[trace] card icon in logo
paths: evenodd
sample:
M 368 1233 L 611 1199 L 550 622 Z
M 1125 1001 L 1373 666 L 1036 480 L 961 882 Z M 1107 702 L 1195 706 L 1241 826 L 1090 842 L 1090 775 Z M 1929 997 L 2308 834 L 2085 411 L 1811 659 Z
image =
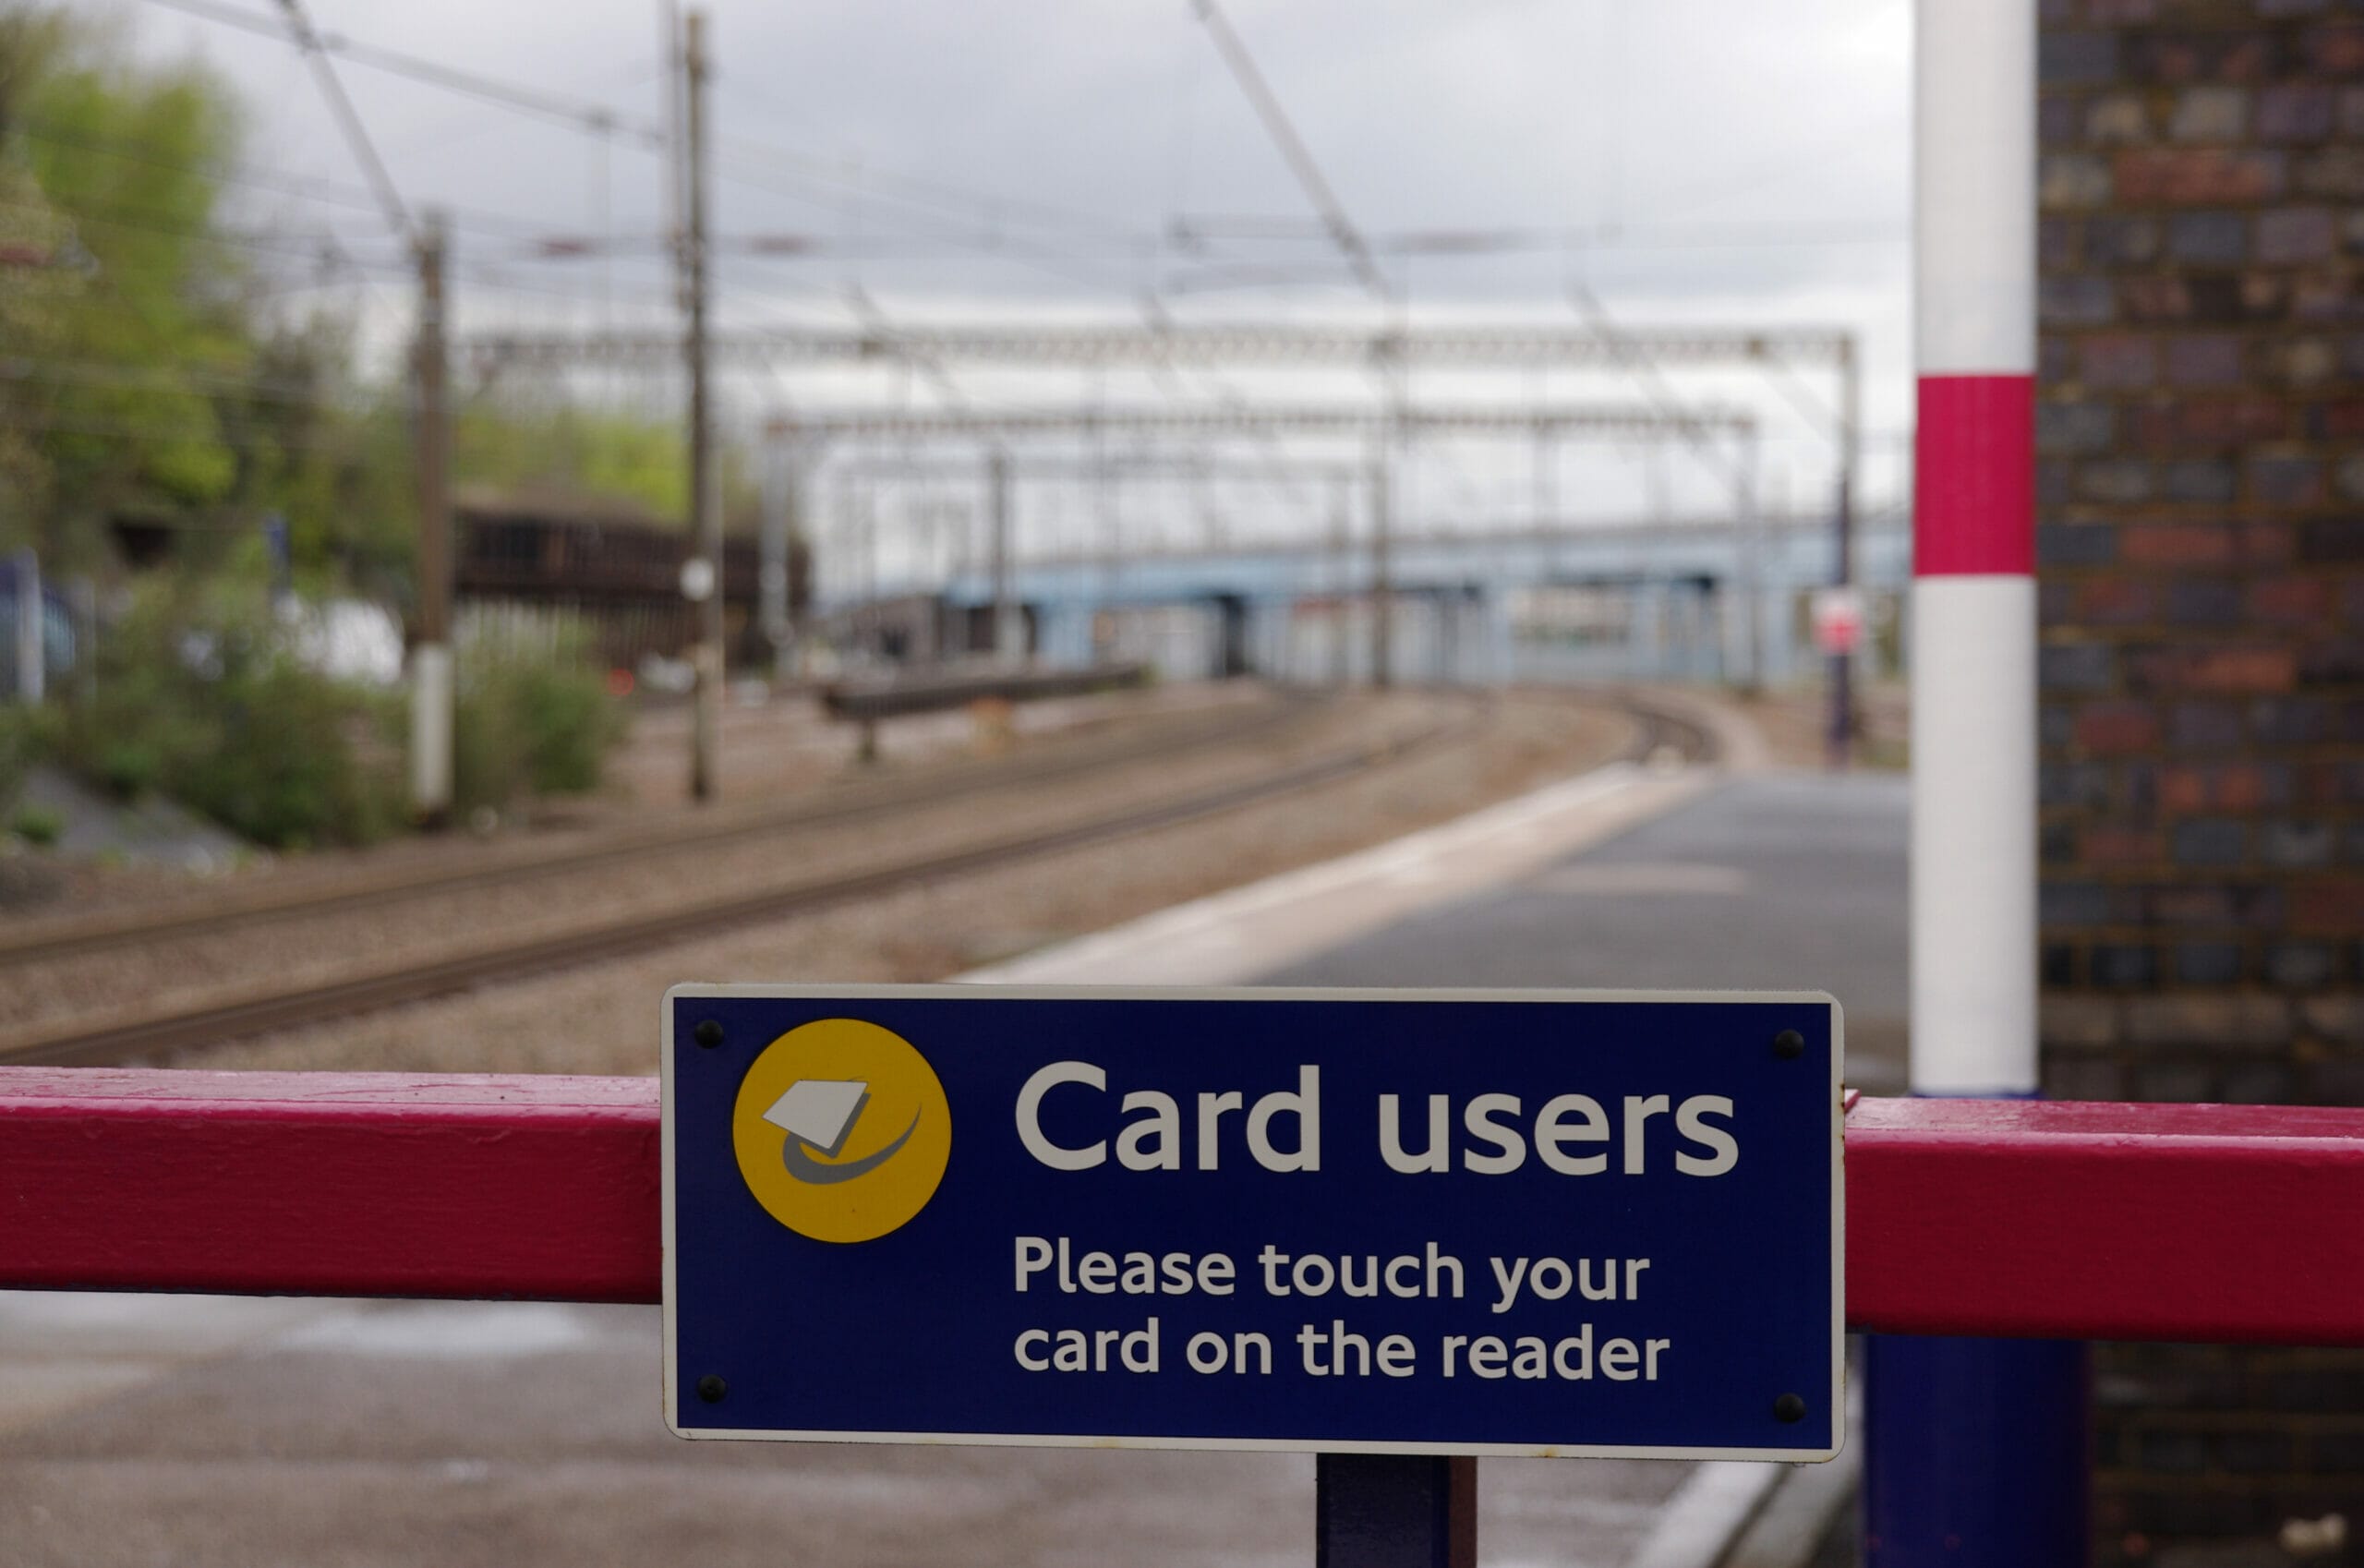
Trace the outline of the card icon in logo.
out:
M 903 1148 L 917 1128 L 923 1112 L 915 1108 L 911 1124 L 892 1142 L 862 1157 L 839 1163 L 838 1158 L 870 1100 L 867 1083 L 806 1080 L 794 1083 L 763 1116 L 790 1134 L 782 1149 L 783 1166 L 797 1179 L 822 1186 L 854 1179 L 885 1164 Z
M 949 1106 L 935 1071 L 914 1047 L 892 1031 L 862 1020 L 830 1018 L 802 1026 L 773 1041 L 750 1066 L 734 1104 L 732 1135 L 737 1162 L 752 1196 L 782 1225 L 814 1239 L 834 1242 L 867 1241 L 899 1229 L 924 1207 L 942 1179 L 951 1147 Z
M 763 1119 L 812 1146 L 827 1158 L 836 1158 L 870 1096 L 867 1082 L 801 1080 L 790 1087 L 763 1115 Z

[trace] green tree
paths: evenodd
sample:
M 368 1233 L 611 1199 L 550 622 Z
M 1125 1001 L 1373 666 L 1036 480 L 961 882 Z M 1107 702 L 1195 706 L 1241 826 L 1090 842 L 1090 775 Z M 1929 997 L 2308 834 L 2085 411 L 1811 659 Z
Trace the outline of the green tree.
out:
M 102 564 L 108 522 L 127 518 L 185 526 L 181 561 L 200 568 L 218 559 L 223 543 L 275 513 L 285 515 L 298 573 L 400 598 L 405 586 L 414 511 L 401 386 L 366 386 L 355 373 L 356 322 L 330 311 L 292 314 L 246 246 L 265 257 L 303 248 L 296 233 L 233 235 L 221 223 L 226 178 L 235 175 L 243 117 L 228 87 L 195 65 L 153 67 L 135 61 L 117 31 L 52 7 L 0 0 L 0 477 L 6 480 L 0 531 L 36 541 L 67 570 Z
M 63 29 L 60 18 L 0 8 L 0 343 L 9 345 L 8 358 L 0 361 L 0 549 L 36 540 L 50 501 L 52 475 L 42 433 L 35 426 L 39 389 L 21 367 L 55 354 L 65 319 L 81 282 L 69 264 L 71 231 L 66 222 L 49 204 L 31 170 L 10 152 L 5 135 L 27 90 L 58 51 Z
M 215 394 L 240 386 L 252 367 L 238 257 L 214 233 L 219 182 L 212 171 L 234 150 L 238 127 L 234 98 L 221 83 L 193 64 L 157 68 L 133 65 L 111 30 L 39 8 L 11 10 L 5 32 L 0 136 L 15 185 L 11 212 L 48 226 L 53 241 L 36 270 L 70 275 L 36 357 L 22 365 L 16 414 L 40 448 L 48 480 L 40 542 L 67 567 L 91 563 L 111 513 L 145 508 L 185 510 L 223 501 L 237 478 L 233 438 Z
M 635 502 L 664 519 L 681 519 L 687 509 L 686 466 L 680 426 L 623 414 L 590 412 L 554 398 L 497 404 L 478 400 L 463 407 L 455 422 L 455 470 L 464 480 L 504 488 L 557 488 Z
M 509 488 L 547 488 L 637 503 L 661 523 L 682 526 L 687 521 L 688 488 L 685 440 L 680 420 L 632 413 L 585 409 L 557 394 L 513 398 L 496 403 L 485 397 L 464 404 L 455 421 L 455 473 L 462 481 Z M 733 526 L 752 519 L 758 501 L 751 465 L 739 449 L 725 444 L 719 454 L 719 480 L 726 517 Z
M 236 483 L 226 505 L 240 518 L 283 515 L 288 525 L 291 558 L 300 581 L 350 587 L 384 600 L 407 600 L 416 515 L 410 438 L 402 386 L 370 387 L 355 377 L 354 323 L 326 313 L 292 320 L 257 320 L 251 386 L 220 400 L 242 430 Z

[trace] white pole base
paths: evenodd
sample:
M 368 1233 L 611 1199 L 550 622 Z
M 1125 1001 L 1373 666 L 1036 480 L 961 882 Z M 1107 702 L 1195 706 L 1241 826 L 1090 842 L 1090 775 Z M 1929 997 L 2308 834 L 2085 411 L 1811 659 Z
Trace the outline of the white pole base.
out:
M 448 645 L 421 643 L 413 650 L 411 707 L 411 790 L 414 807 L 421 815 L 448 812 L 452 801 L 454 693 L 452 654 Z
M 2038 1087 L 2036 1013 L 2035 584 L 2026 575 L 1948 576 L 1916 579 L 1912 611 L 1911 984 L 1911 1084 L 1915 1092 L 1936 1094 L 2025 1094 Z

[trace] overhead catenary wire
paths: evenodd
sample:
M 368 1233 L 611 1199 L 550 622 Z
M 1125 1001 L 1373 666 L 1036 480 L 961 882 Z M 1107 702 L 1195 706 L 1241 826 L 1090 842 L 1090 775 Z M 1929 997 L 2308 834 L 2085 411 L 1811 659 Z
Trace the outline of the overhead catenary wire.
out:
M 84 418 L 44 414 L 11 415 L 0 419 L 0 428 L 123 440 L 158 446 L 188 443 L 208 443 L 248 452 L 264 450 L 350 454 L 355 445 L 350 440 L 291 435 L 259 428 L 249 423 L 223 424 L 212 404 L 206 404 L 212 428 L 186 429 L 151 422 Z
M 1246 47 L 1214 0 L 1190 0 L 1193 9 L 1273 140 L 1358 280 L 1382 304 L 1391 302 L 1392 292 L 1377 267 L 1367 241 L 1356 227 Z
M 197 397 L 214 392 L 273 405 L 312 407 L 323 404 L 335 395 L 337 389 L 259 377 L 247 377 L 227 369 L 199 369 L 181 365 L 167 367 L 125 366 L 92 360 L 17 359 L 0 357 L 0 385 L 78 385 Z
M 865 200 L 865 223 L 875 217 L 882 226 L 858 247 L 838 241 L 766 253 L 772 236 L 750 235 L 743 241 L 748 272 L 766 263 L 765 275 L 785 283 L 796 274 L 791 265 L 802 259 L 930 259 L 940 249 L 994 255 L 1070 282 L 1107 286 L 1109 271 L 1138 267 L 1141 235 L 1090 217 L 1044 205 L 983 196 L 935 181 L 911 180 L 875 170 L 858 161 L 778 156 L 779 149 L 732 137 L 727 139 L 718 175 L 826 206 L 830 190 L 861 190 Z M 662 138 L 661 127 L 589 101 L 525 88 L 320 32 L 314 37 L 356 66 L 403 59 L 404 75 L 570 124 L 585 131 L 630 145 L 645 131 Z M 1502 231 L 1479 232 L 1437 230 L 1386 235 L 1357 232 L 1375 274 L 1382 265 L 1393 274 L 1392 254 L 1487 254 L 1498 248 L 1543 249 L 1564 245 L 1580 231 Z M 581 291 L 536 284 L 522 265 L 517 271 L 464 273 L 485 284 L 565 299 L 594 298 Z M 237 17 L 242 7 L 217 0 L 151 0 L 156 4 L 199 16 Z M 1605 248 L 1652 244 L 1630 227 L 1614 235 L 1582 230 L 1577 243 Z M 525 253 L 534 236 L 519 232 L 517 253 L 498 255 L 471 247 L 480 263 L 519 263 L 561 258 Z M 278 21 L 248 12 L 235 24 L 283 41 L 288 36 Z M 961 227 L 950 231 L 929 219 L 934 212 L 960 214 Z M 1795 243 L 1852 243 L 1801 230 Z M 522 300 L 510 308 L 522 321 L 535 319 L 529 303 Z M 399 264 L 370 259 L 371 271 L 399 271 Z M 1329 229 L 1311 227 L 1306 238 L 1328 243 Z M 1104 263 L 1102 235 L 1116 236 Z M 892 287 L 879 296 L 901 309 Z M 1792 243 L 1787 235 L 1767 237 L 1762 243 Z M 717 253 L 738 248 L 726 240 L 714 245 Z M 1328 275 L 1349 287 L 1332 262 Z M 292 255 L 308 255 L 306 248 L 279 246 Z M 1657 243 L 1719 243 L 1703 238 Z M 1302 274 L 1269 282 L 1300 282 Z M 1229 26 L 1218 11 L 1213 23 Z
M 1373 259 L 1367 240 L 1356 227 L 1252 58 L 1215 0 L 1192 0 L 1193 10 L 1270 134 L 1354 273 L 1381 305 L 1401 310 L 1405 301 L 1391 290 Z M 1400 434 L 1400 417 L 1396 428 L 1381 432 L 1371 452 L 1375 597 L 1373 668 L 1375 683 L 1384 688 L 1389 680 L 1388 645 L 1393 616 L 1386 564 L 1386 471 L 1390 441 Z M 1381 367 L 1383 388 L 1399 415 L 1405 392 L 1402 367 Z
M 320 54 L 502 106 L 587 134 L 610 137 L 663 157 L 669 141 L 664 123 L 598 102 L 519 84 L 317 28 L 310 32 L 311 46 Z M 894 199 L 1036 229 L 1062 227 L 1108 235 L 1127 232 L 1113 220 L 1049 203 L 967 189 L 923 176 L 884 171 L 863 164 L 857 176 L 863 188 L 891 192 Z M 808 181 L 849 187 L 858 178 L 846 163 L 743 136 L 718 137 L 718 174 L 745 178 L 727 165 L 733 159 L 750 160 L 774 177 L 796 172 Z M 219 0 L 151 0 L 148 3 L 267 37 L 288 38 L 278 18 Z
M 597 134 L 616 135 L 655 150 L 665 142 L 661 127 L 623 115 L 606 106 L 498 79 L 412 54 L 363 42 L 339 33 L 317 30 L 311 34 L 313 49 L 376 70 L 403 77 Z M 148 0 L 152 4 L 263 36 L 286 39 L 286 32 L 277 18 L 239 6 L 220 4 L 217 0 Z
M 238 231 L 168 219 L 151 209 L 84 202 L 68 208 L 0 196 L 0 207 L 53 215 L 71 226 L 96 225 L 187 239 L 270 254 L 295 256 L 316 260 L 323 259 L 322 239 L 333 246 L 342 244 L 334 235 L 320 235 L 308 240 L 296 236 Z M 339 264 L 371 270 L 406 271 L 401 259 L 357 256 L 341 249 L 332 257 Z
M 982 256 L 1006 258 L 1066 281 L 1098 289 L 1116 286 L 1108 276 L 1087 271 L 1090 261 L 1075 253 L 1071 245 L 1051 247 L 1031 237 L 1010 234 L 989 226 L 973 232 L 935 230 L 914 237 L 938 238 L 954 247 Z M 805 202 L 833 213 L 842 212 L 841 195 L 850 190 L 867 189 L 844 176 L 819 175 L 778 166 L 775 155 L 736 163 L 726 147 L 715 161 L 718 176 Z M 871 191 L 867 193 L 909 206 L 930 206 L 919 198 Z M 899 212 L 888 215 L 908 225 L 911 214 Z M 815 186 L 824 187 L 827 194 L 815 193 Z M 1130 250 L 1121 253 L 1128 265 Z
M 356 162 L 360 164 L 380 205 L 389 228 L 416 247 L 424 236 L 369 137 L 328 54 L 320 43 L 300 0 L 278 0 L 290 37 L 308 58 L 316 79 Z
M 273 287 L 317 286 L 324 282 L 361 281 L 350 274 L 375 273 L 388 280 L 412 277 L 413 269 L 401 259 L 357 254 L 345 247 L 343 237 L 328 232 L 312 239 L 265 233 L 246 233 L 163 222 L 143 209 L 88 207 L 62 214 L 73 224 L 155 234 L 250 251 L 261 257 L 308 260 L 349 274 L 337 279 L 271 280 Z M 520 280 L 483 263 L 458 271 L 468 281 L 494 290 L 572 300 L 618 299 L 632 304 L 657 304 L 668 296 L 657 283 L 619 293 L 597 293 L 538 279 Z M 0 209 L 49 211 L 54 210 L 0 197 Z
M 236 248 L 408 277 L 413 270 L 403 259 L 354 250 L 357 236 L 325 228 L 314 231 L 242 230 L 175 219 L 148 207 L 86 201 L 62 206 L 0 197 L 0 207 L 51 214 L 68 223 L 84 223 L 224 245 Z M 601 254 L 601 247 L 545 232 L 533 243 L 516 235 L 516 247 L 482 256 L 479 264 L 463 275 L 497 286 L 557 297 L 597 300 L 600 294 L 540 281 L 514 281 L 492 270 L 500 266 L 571 259 Z M 743 259 L 794 260 L 801 252 L 782 247 L 779 235 L 754 235 L 711 245 L 718 256 Z M 618 245 L 611 254 L 627 259 L 662 259 L 659 245 L 652 235 Z M 626 288 L 613 297 L 622 300 L 654 302 L 667 296 L 664 286 L 652 283 L 641 288 Z M 862 252 L 865 257 L 926 256 L 934 252 L 900 249 L 884 243 Z M 817 259 L 835 253 L 824 243 L 809 253 Z
M 226 160 L 193 160 L 167 155 L 157 144 L 135 139 L 96 136 L 79 127 L 63 127 L 37 116 L 17 116 L 7 129 L 42 144 L 98 154 L 163 170 L 189 174 L 218 183 L 273 193 L 326 206 L 382 211 L 377 197 L 367 188 L 331 179 L 301 175 Z M 476 208 L 445 208 L 454 228 L 523 242 L 547 234 L 548 225 Z
M 873 164 L 816 157 L 753 139 L 719 137 L 718 175 L 835 210 L 834 194 L 855 188 L 904 208 L 959 212 L 983 223 L 979 232 L 932 235 L 954 248 L 1004 258 L 1064 281 L 1098 288 L 1119 286 L 1072 245 L 1049 247 L 1009 232 L 1013 225 L 1116 239 L 1123 253 L 1106 256 L 1105 264 L 1137 263 L 1144 243 L 1156 249 L 1157 235 L 1137 234 L 1110 219 L 1048 203 L 968 189 L 939 180 L 880 170 Z M 1369 254 L 1478 254 L 1567 248 L 1631 249 L 1901 244 L 1901 233 L 1767 225 L 1675 231 L 1621 225 L 1589 230 L 1512 230 L 1366 237 Z M 471 97 L 578 130 L 660 152 L 666 141 L 663 125 L 596 101 L 533 88 L 314 28 L 311 36 L 316 52 Z M 278 18 L 219 0 L 149 0 L 151 4 L 281 41 L 288 35 Z M 1309 272 L 1273 271 L 1176 275 L 1167 285 L 1179 292 L 1313 281 Z M 459 226 L 525 227 L 513 220 L 462 211 Z M 1326 225 L 1304 236 L 1329 239 Z
M 0 208 L 52 213 L 70 223 L 118 228 L 230 247 L 269 256 L 283 256 L 407 278 L 413 274 L 412 265 L 402 259 L 357 253 L 351 248 L 355 237 L 325 229 L 311 236 L 241 231 L 166 219 L 151 209 L 89 203 L 62 208 L 0 197 Z M 468 280 L 499 289 L 570 299 L 595 299 L 600 295 L 544 281 L 517 281 L 483 263 L 461 271 Z M 632 302 L 656 302 L 666 296 L 654 284 L 643 289 L 628 290 L 616 296 Z M 531 258 L 512 255 L 513 262 Z
M 838 163 L 746 138 L 718 138 L 717 175 L 825 205 L 825 199 L 810 194 L 813 186 L 867 191 L 907 207 L 959 212 L 999 228 L 1012 223 L 1038 230 L 1061 227 L 1104 235 L 1124 234 L 1115 223 L 1043 203 L 965 190 L 920 176 L 889 174 L 864 166 L 855 175 Z M 671 141 L 663 124 L 588 101 L 521 86 L 320 30 L 310 30 L 307 46 L 317 62 L 334 55 L 366 66 L 505 106 L 585 133 L 617 139 L 665 158 Z M 1108 279 L 1085 273 L 1038 245 L 1007 235 L 970 248 L 1006 256 L 1070 282 L 1109 287 Z M 288 38 L 275 18 L 215 0 L 150 0 L 150 3 L 268 37 Z
M 1375 255 L 1399 257 L 1478 257 L 1591 250 L 1906 244 L 1910 228 L 1900 223 L 1856 225 L 1813 221 L 1793 223 L 1778 222 L 1702 223 L 1650 221 L 1551 226 L 1504 224 L 1377 232 L 1366 236 Z M 1329 244 L 1328 233 L 1317 221 L 1260 214 L 1197 214 L 1179 212 L 1170 215 L 1163 232 L 1177 248 L 1200 249 L 1211 240 L 1251 241 L 1273 244 Z
M 1106 214 L 1034 198 L 1022 198 L 969 187 L 931 176 L 876 167 L 868 159 L 837 158 L 790 151 L 762 139 L 726 134 L 716 137 L 718 152 L 775 161 L 784 158 L 814 179 L 860 187 L 868 194 L 886 193 L 910 202 L 933 205 L 946 211 L 961 210 L 995 225 L 1061 231 L 1079 236 L 1131 238 L 1132 227 Z M 740 90 L 727 78 L 720 79 L 721 90 L 737 98 Z
M 1610 346 L 1624 370 L 1653 405 L 1679 422 L 1692 452 L 1719 477 L 1737 484 L 1742 479 L 1743 458 L 1715 441 L 1703 426 L 1686 421 L 1682 401 L 1661 369 L 1640 345 L 1628 341 L 1584 280 L 1572 275 L 1565 285 L 1571 301 L 1605 344 Z

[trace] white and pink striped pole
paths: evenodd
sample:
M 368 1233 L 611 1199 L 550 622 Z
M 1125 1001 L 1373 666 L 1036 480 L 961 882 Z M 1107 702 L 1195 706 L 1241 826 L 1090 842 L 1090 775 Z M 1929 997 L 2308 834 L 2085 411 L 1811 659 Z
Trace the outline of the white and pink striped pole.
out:
M 2032 456 L 2035 335 L 2035 0 L 1918 0 L 1916 55 L 1915 316 L 1918 387 L 1913 594 L 1911 1079 L 1915 1092 L 1943 1094 L 2023 1094 L 2035 1091 L 2035 613 Z
M 1918 1094 L 2023 1096 L 2037 1091 L 2034 487 L 2036 0 L 1915 0 L 1915 316 L 1918 383 L 1912 681 L 1911 1086 Z M 2076 1343 L 1875 1336 L 1868 1345 L 1863 1541 L 1873 1568 L 2079 1568 L 2087 1551 L 2084 1348 Z

